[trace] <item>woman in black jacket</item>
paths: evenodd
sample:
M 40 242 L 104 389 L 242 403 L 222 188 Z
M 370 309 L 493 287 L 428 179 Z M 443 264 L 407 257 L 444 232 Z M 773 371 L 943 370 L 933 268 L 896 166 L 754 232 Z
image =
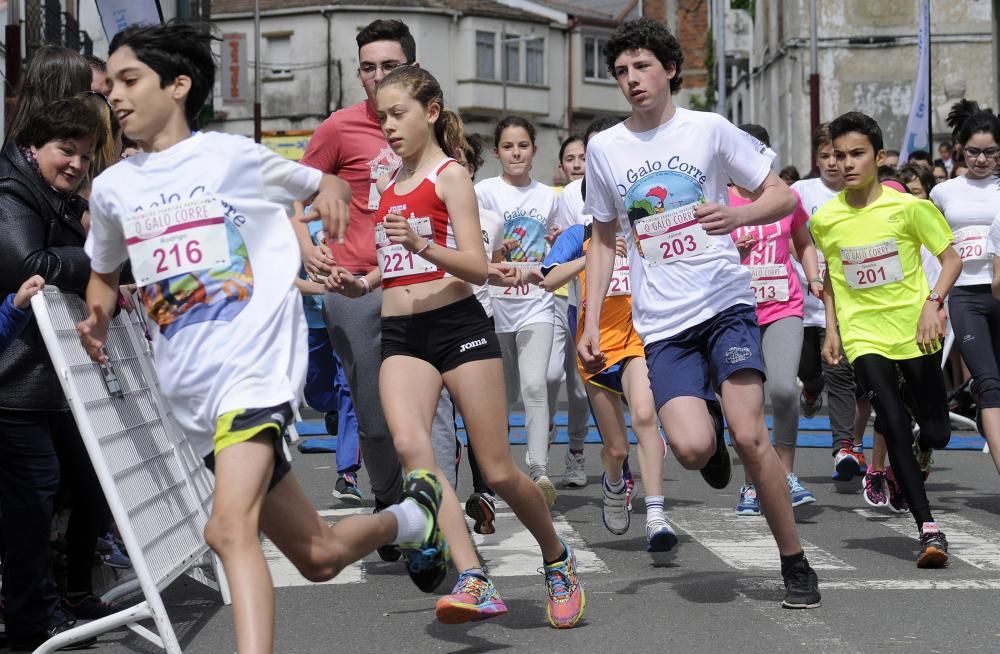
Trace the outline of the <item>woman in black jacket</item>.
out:
M 90 564 L 94 546 L 104 509 L 101 493 L 34 318 L 18 339 L 0 354 L 0 507 L 3 515 L 6 550 L 4 576 L 6 631 L 12 648 L 32 649 L 50 636 L 72 626 L 73 615 L 67 614 L 67 598 L 60 602 L 49 573 L 48 538 L 60 478 L 76 500 L 67 535 L 68 572 L 67 590 L 90 594 Z M 0 293 L 6 294 L 36 273 L 64 291 L 83 293 L 89 276 L 89 260 L 84 251 L 85 231 L 82 222 L 87 202 L 75 194 L 86 177 L 93 153 L 104 133 L 103 121 L 87 98 L 79 97 L 53 101 L 35 112 L 23 128 L 0 152 Z

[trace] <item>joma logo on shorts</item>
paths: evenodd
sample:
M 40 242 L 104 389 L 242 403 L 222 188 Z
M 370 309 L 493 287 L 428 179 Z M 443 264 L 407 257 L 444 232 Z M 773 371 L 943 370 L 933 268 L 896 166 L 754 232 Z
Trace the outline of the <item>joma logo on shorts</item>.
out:
M 474 348 L 488 344 L 486 338 L 482 338 L 463 344 L 460 348 L 460 353 L 463 353 L 468 350 Z
M 748 359 L 752 356 L 752 351 L 746 347 L 730 347 L 725 354 L 725 361 L 730 364 L 734 364 L 739 363 Z

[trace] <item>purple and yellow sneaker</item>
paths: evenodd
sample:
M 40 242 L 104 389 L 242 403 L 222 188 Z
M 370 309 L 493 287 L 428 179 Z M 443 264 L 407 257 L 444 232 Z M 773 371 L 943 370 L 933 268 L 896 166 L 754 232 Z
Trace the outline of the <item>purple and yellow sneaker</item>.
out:
M 491 580 L 479 574 L 466 571 L 460 575 L 451 593 L 438 599 L 436 603 L 435 613 L 438 621 L 444 624 L 462 624 L 467 622 L 484 620 L 507 612 L 507 607 Z
M 547 610 L 548 619 L 553 628 L 562 629 L 574 627 L 584 615 L 586 604 L 586 594 L 578 579 L 575 555 L 569 545 L 562 541 L 566 554 L 564 560 L 552 565 L 547 565 L 543 567 L 549 598 Z

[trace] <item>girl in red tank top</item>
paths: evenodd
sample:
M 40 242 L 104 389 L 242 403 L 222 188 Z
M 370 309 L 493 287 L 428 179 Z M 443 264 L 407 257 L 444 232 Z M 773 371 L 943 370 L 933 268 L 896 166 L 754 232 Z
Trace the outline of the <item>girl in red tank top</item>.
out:
M 483 284 L 487 277 L 487 264 L 479 222 L 477 201 L 468 172 L 450 158 L 463 151 L 467 143 L 460 118 L 444 108 L 442 89 L 430 72 L 406 65 L 385 76 L 376 93 L 376 109 L 387 141 L 404 163 L 393 177 L 382 182 L 375 237 L 382 280 L 382 363 L 379 375 L 381 401 L 399 458 L 407 470 L 426 468 L 440 476 L 431 445 L 431 427 L 442 386 L 447 388 L 464 422 L 487 483 L 503 498 L 540 544 L 549 598 L 547 616 L 553 627 L 573 627 L 583 615 L 585 599 L 571 548 L 557 536 L 541 490 L 513 463 L 508 441 L 505 391 L 499 343 L 492 324 L 468 284 Z M 455 624 L 497 616 L 508 610 L 492 582 L 484 575 L 453 488 L 445 484 L 436 520 L 450 547 L 451 558 L 461 575 L 451 593 L 437 600 L 436 617 L 442 623 Z M 446 575 L 444 552 L 426 551 L 408 558 L 408 572 L 420 588 L 431 593 Z M 363 285 L 349 276 L 341 276 L 341 283 Z

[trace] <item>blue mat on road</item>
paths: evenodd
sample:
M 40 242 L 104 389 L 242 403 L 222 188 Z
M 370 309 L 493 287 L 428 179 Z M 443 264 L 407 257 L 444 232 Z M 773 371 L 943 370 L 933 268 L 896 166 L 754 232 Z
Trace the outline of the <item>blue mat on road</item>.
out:
M 800 418 L 798 447 L 832 448 L 832 434 L 828 417 Z M 296 422 L 296 427 L 299 434 L 308 445 L 299 447 L 300 451 L 309 452 L 326 452 L 335 451 L 336 437 L 328 436 L 322 420 Z M 982 450 L 986 442 L 982 436 L 968 432 L 960 432 L 952 437 L 947 449 L 952 450 Z M 510 414 L 510 427 L 509 436 L 511 444 L 526 444 L 524 414 L 519 412 Z M 566 411 L 556 414 L 556 435 L 554 443 L 563 444 L 568 442 Z M 600 437 L 591 416 L 586 443 L 601 443 Z M 456 419 L 459 439 L 466 443 L 464 422 L 460 416 Z M 872 448 L 872 434 L 866 434 L 864 438 L 865 448 Z M 772 417 L 766 416 L 768 429 L 772 428 Z M 629 439 L 632 444 L 636 443 L 634 435 L 630 431 Z M 630 425 L 630 417 L 626 414 L 626 423 Z

